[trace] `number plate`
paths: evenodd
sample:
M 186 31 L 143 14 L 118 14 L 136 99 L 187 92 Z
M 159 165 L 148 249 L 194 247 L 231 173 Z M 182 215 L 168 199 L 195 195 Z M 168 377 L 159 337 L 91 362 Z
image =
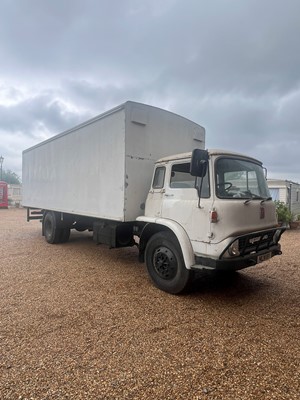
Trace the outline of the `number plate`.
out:
M 271 252 L 264 254 L 257 257 L 257 263 L 260 263 L 270 259 L 271 257 Z

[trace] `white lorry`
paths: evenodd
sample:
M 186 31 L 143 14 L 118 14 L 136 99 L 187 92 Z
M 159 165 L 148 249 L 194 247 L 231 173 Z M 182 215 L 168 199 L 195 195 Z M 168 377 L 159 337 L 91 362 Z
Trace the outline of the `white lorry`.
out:
M 204 128 L 176 114 L 151 106 L 133 102 L 127 102 L 76 127 L 51 138 L 23 152 L 23 204 L 27 209 L 27 220 L 38 218 L 42 220 L 42 232 L 48 243 L 62 243 L 69 239 L 71 229 L 92 231 L 95 242 L 107 244 L 111 247 L 121 247 L 138 245 L 140 261 L 145 261 L 151 279 L 158 288 L 173 294 L 182 292 L 187 286 L 196 270 L 207 269 L 221 271 L 238 270 L 261 262 L 281 253 L 279 241 L 284 228 L 278 228 L 274 202 L 270 196 L 261 162 L 245 155 L 217 150 L 205 150 L 205 132 Z

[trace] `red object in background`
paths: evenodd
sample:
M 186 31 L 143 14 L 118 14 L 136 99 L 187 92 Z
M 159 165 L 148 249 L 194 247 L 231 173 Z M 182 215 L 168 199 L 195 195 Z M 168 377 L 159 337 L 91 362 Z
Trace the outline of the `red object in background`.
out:
M 6 182 L 2 181 L 0 181 L 0 208 L 8 208 L 8 186 Z

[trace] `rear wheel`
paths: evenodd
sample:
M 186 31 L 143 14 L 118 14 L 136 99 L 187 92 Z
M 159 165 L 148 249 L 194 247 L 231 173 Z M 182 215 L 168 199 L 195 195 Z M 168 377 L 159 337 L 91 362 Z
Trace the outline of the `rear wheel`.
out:
M 62 230 L 61 228 L 60 243 L 64 243 L 68 241 L 70 236 L 70 228 L 63 228 Z
M 184 291 L 187 287 L 191 279 L 192 272 L 186 268 L 184 262 L 181 250 L 178 242 L 174 235 L 168 232 L 161 232 L 154 235 L 150 238 L 146 248 L 146 263 L 148 272 L 152 280 L 157 287 L 162 290 L 172 294 L 178 294 Z
M 68 241 L 70 234 L 70 228 L 65 227 L 61 227 L 59 222 L 60 222 L 56 213 L 52 211 L 48 211 L 44 217 L 43 222 L 44 234 L 45 238 L 48 243 L 53 244 L 62 243 Z

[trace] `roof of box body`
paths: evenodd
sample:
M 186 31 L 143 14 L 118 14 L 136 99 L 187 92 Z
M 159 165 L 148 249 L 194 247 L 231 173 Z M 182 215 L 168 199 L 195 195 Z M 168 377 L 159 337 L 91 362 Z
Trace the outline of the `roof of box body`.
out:
M 181 118 L 194 124 L 198 126 L 205 134 L 205 128 L 195 122 L 188 119 L 180 115 L 164 109 L 150 105 L 149 105 L 128 100 L 124 103 L 94 117 L 61 133 L 56 134 L 48 139 L 45 140 L 23 151 L 24 152 L 30 151 L 34 148 L 54 140 L 59 137 L 66 135 L 75 131 L 94 122 L 125 108 L 130 105 L 135 106 L 133 105 L 155 109 L 166 113 L 171 114 L 178 118 Z

